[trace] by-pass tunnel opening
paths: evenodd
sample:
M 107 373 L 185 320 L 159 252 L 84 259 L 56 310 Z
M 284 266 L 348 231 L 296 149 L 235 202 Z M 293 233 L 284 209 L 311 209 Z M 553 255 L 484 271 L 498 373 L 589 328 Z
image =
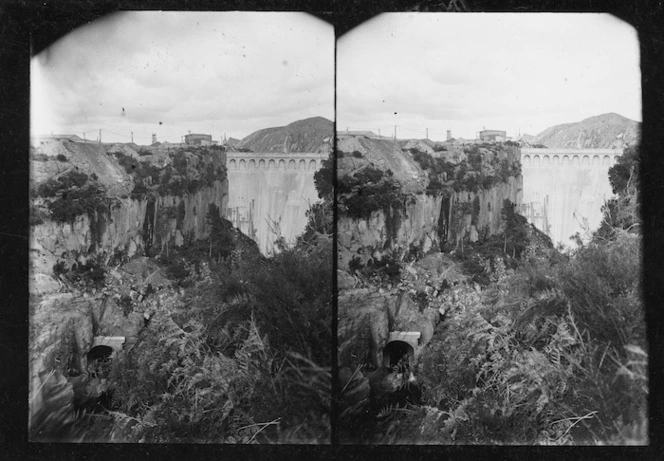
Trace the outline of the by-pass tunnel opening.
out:
M 413 359 L 414 355 L 414 349 L 410 344 L 404 341 L 395 340 L 387 343 L 383 350 L 383 363 L 384 367 L 392 369 L 392 368 L 405 365 L 409 366 Z
M 87 355 L 88 371 L 92 377 L 106 377 L 110 371 L 111 362 L 114 351 L 112 347 L 104 345 L 98 345 L 89 350 Z

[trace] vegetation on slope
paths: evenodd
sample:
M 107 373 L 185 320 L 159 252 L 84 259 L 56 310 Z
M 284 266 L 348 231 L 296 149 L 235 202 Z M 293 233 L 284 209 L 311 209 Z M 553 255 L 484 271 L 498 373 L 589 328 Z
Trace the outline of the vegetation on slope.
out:
M 605 224 L 590 243 L 566 255 L 559 254 L 543 236 L 512 212 L 507 202 L 503 210 L 507 233 L 466 247 L 464 254 L 457 254 L 469 276 L 483 288 L 464 285 L 443 291 L 442 303 L 447 313 L 420 357 L 416 375 L 420 383 L 421 401 L 388 406 L 376 413 L 373 442 L 384 443 L 513 444 L 647 444 L 648 358 L 640 277 L 642 256 L 636 195 L 638 184 L 636 169 L 638 150 L 629 149 L 609 174 L 618 196 L 605 211 Z M 424 303 L 442 302 L 426 295 Z M 628 220 L 616 220 L 616 216 L 628 216 Z
M 414 148 L 410 149 L 410 153 L 423 170 L 428 173 L 429 181 L 426 191 L 428 195 L 442 195 L 449 196 L 452 191 L 467 191 L 476 192 L 482 189 L 489 189 L 499 183 L 506 183 L 510 177 L 521 175 L 520 163 L 518 159 L 511 160 L 506 157 L 501 159 L 498 155 L 501 147 L 487 143 L 483 145 L 474 145 L 463 149 L 468 159 L 457 163 L 452 163 L 441 157 L 435 158 Z M 490 157 L 489 161 L 485 157 Z
M 33 192 L 32 196 L 45 198 L 51 219 L 57 222 L 72 222 L 77 216 L 86 214 L 94 221 L 97 214 L 108 213 L 117 202 L 106 195 L 106 191 L 97 181 L 96 175 L 92 174 L 91 176 L 73 169 L 56 178 L 50 178 L 45 182 L 39 185 Z M 32 221 L 36 224 L 40 221 Z
M 226 178 L 225 166 L 216 165 L 213 158 L 214 152 L 223 148 L 215 146 L 207 148 L 190 147 L 173 149 L 169 154 L 171 162 L 163 167 L 156 166 L 147 160 L 140 160 L 119 151 L 109 152 L 134 180 L 134 188 L 131 193 L 132 198 L 140 198 L 153 191 L 162 196 L 167 195 L 176 196 L 188 193 L 194 193 L 205 187 L 209 187 L 217 180 L 222 180 Z M 138 155 L 145 156 L 150 155 L 142 151 Z
M 163 263 L 176 265 L 180 268 L 170 274 L 191 281 L 183 305 L 172 312 L 172 321 L 165 317 L 143 334 L 132 350 L 119 356 L 111 377 L 115 387 L 113 402 L 116 419 L 116 437 L 122 441 L 249 443 L 265 442 L 318 443 L 329 441 L 330 421 L 330 370 L 332 255 L 330 206 L 331 190 L 321 193 L 324 201 L 310 210 L 308 228 L 295 246 L 267 259 L 245 247 L 240 257 L 231 258 L 231 253 L 238 253 L 238 242 L 212 205 L 208 211 L 212 239 L 172 256 Z M 331 179 L 319 176 L 319 181 L 331 183 Z M 211 271 L 206 272 L 201 264 L 204 260 Z

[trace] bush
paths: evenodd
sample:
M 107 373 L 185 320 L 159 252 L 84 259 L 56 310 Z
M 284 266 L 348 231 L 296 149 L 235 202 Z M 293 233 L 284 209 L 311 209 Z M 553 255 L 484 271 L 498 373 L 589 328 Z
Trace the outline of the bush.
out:
M 369 165 L 352 176 L 344 176 L 338 179 L 337 183 L 338 201 L 341 206 L 340 211 L 351 217 L 362 218 L 367 218 L 375 211 L 382 210 L 387 213 L 391 213 L 391 210 L 401 205 L 404 197 L 401 193 L 399 184 L 396 180 L 392 179 L 392 175 L 385 173 L 381 170 Z
M 92 216 L 96 213 L 105 213 L 109 211 L 109 207 L 113 204 L 113 200 L 107 197 L 104 189 L 100 186 L 96 184 L 89 184 L 84 188 L 78 189 L 74 189 L 64 193 L 53 201 L 48 204 L 49 209 L 52 215 L 52 219 L 57 222 L 71 222 L 78 216 L 84 214 Z
M 61 162 L 68 162 L 68 158 L 64 155 L 62 154 L 58 154 L 56 157 L 57 160 Z

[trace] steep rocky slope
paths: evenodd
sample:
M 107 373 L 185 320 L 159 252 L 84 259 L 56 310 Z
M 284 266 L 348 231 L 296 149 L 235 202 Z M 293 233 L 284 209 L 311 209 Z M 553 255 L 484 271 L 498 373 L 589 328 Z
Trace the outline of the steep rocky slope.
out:
M 225 210 L 228 193 L 224 151 L 220 149 L 183 149 L 147 148 L 129 144 L 103 144 L 61 141 L 47 141 L 31 150 L 30 327 L 30 421 L 33 428 L 59 421 L 75 402 L 98 396 L 105 384 L 89 374 L 87 353 L 92 349 L 94 336 L 123 336 L 126 348 L 131 346 L 143 327 L 144 315 L 168 317 L 168 306 L 178 294 L 177 289 L 151 257 L 167 254 L 187 242 L 194 242 L 208 236 L 210 232 L 206 215 L 210 204 Z
M 450 177 L 442 183 L 437 183 L 438 191 L 431 191 L 434 181 L 417 160 L 413 152 L 402 150 L 394 141 L 352 138 L 338 142 L 338 149 L 343 153 L 338 158 L 338 182 L 341 206 L 338 221 L 339 269 L 346 270 L 350 261 L 355 258 L 365 263 L 370 259 L 380 259 L 382 254 L 395 251 L 402 255 L 416 248 L 424 252 L 440 249 L 442 245 L 451 245 L 450 249 L 457 247 L 464 239 L 476 241 L 480 234 L 493 235 L 502 231 L 501 210 L 505 199 L 519 204 L 522 193 L 522 181 L 517 151 L 511 147 L 487 149 L 477 148 L 477 158 L 482 165 L 480 171 L 469 171 L 465 159 L 454 163 L 443 161 L 450 167 Z M 366 173 L 383 174 L 383 183 L 390 183 L 389 188 L 374 193 L 375 201 L 370 200 L 371 188 L 370 182 L 353 186 L 351 191 L 344 186 L 354 178 L 371 176 Z M 347 207 L 356 201 L 359 205 L 361 217 Z M 516 173 L 504 175 L 498 179 L 504 165 Z M 463 159 L 467 155 L 461 151 L 458 157 Z M 477 185 L 485 180 L 487 187 Z M 473 184 L 467 187 L 462 184 Z
M 298 152 L 319 152 L 320 146 L 332 139 L 333 131 L 333 122 L 322 117 L 314 117 L 293 122 L 286 126 L 261 129 L 247 136 L 234 146 L 237 150 L 246 149 L 255 152 L 277 152 L 281 153 Z
M 579 122 L 562 124 L 551 127 L 536 135 L 533 139 L 529 140 L 530 145 L 541 144 L 550 148 L 622 148 L 628 145 L 634 145 L 638 140 L 641 124 L 635 121 L 614 113 L 608 113 L 587 118 Z
M 416 143 L 399 144 L 389 140 L 350 138 L 339 141 L 337 154 L 338 230 L 338 337 L 341 386 L 345 388 L 341 417 L 355 422 L 392 404 L 394 398 L 410 398 L 417 393 L 415 376 L 393 365 L 398 348 L 390 335 L 408 334 L 417 336 L 417 342 L 408 361 L 412 372 L 431 339 L 442 316 L 457 302 L 460 294 L 457 284 L 469 285 L 473 294 L 475 290 L 449 252 L 463 254 L 464 245 L 474 244 L 504 231 L 506 225 L 501 213 L 505 202 L 520 203 L 522 182 L 518 148 L 491 144 L 428 153 Z

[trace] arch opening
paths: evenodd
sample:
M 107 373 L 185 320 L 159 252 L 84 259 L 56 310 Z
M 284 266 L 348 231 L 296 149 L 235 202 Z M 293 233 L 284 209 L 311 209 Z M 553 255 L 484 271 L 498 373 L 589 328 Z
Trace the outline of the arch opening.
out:
M 387 343 L 383 350 L 383 367 L 390 368 L 397 366 L 405 361 L 409 364 L 411 363 L 414 356 L 414 350 L 411 344 L 404 341 L 396 340 Z
M 98 377 L 107 376 L 110 371 L 112 359 L 115 351 L 112 347 L 105 345 L 99 345 L 91 348 L 87 355 L 87 365 L 88 373 L 93 377 Z

